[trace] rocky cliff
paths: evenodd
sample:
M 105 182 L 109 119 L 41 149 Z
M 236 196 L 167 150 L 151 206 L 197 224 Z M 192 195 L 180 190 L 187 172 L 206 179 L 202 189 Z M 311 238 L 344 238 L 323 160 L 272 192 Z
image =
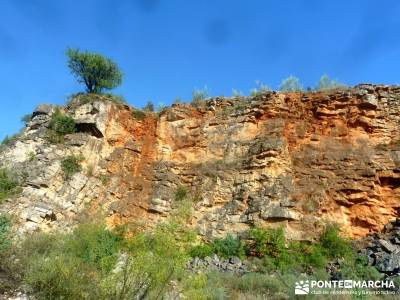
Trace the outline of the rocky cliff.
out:
M 169 215 L 177 187 L 184 186 L 189 190 L 194 200 L 194 216 L 191 222 L 205 238 L 224 235 L 229 232 L 241 234 L 253 225 L 266 226 L 284 226 L 289 237 L 295 239 L 310 239 L 319 232 L 326 223 L 335 222 L 340 224 L 347 235 L 356 238 L 382 229 L 385 224 L 399 216 L 400 202 L 400 87 L 362 84 L 347 90 L 299 93 L 261 93 L 253 97 L 212 98 L 198 108 L 187 104 L 176 104 L 159 114 L 147 113 L 145 118 L 138 118 L 133 108 L 127 105 L 117 105 L 104 99 L 83 104 L 78 98 L 62 109 L 75 119 L 77 131 L 65 137 L 64 143 L 52 144 L 45 137 L 55 106 L 41 105 L 35 110 L 20 137 L 0 151 L 0 166 L 14 171 L 21 179 L 23 191 L 1 204 L 0 211 L 15 215 L 20 233 L 71 227 L 83 212 L 91 214 L 102 211 L 111 225 L 127 222 L 137 222 L 148 227 Z M 72 153 L 84 157 L 82 172 L 76 174 L 69 180 L 64 180 L 61 168 L 61 160 Z

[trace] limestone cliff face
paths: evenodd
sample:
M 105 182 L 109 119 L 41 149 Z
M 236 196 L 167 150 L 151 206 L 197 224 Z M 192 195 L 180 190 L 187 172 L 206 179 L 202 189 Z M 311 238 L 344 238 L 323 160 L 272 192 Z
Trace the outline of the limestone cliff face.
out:
M 241 234 L 253 225 L 266 226 L 284 226 L 292 239 L 311 239 L 326 223 L 335 222 L 341 224 L 345 233 L 352 237 L 361 237 L 368 233 L 382 229 L 383 225 L 400 215 L 400 87 L 360 85 L 345 91 L 312 92 L 306 93 L 266 93 L 250 98 L 215 98 L 208 101 L 204 108 L 195 108 L 186 104 L 174 105 L 159 116 L 150 113 L 144 120 L 134 119 L 130 106 L 118 106 L 104 101 L 64 108 L 77 122 L 78 133 L 67 136 L 63 145 L 52 145 L 43 138 L 54 108 L 42 105 L 32 114 L 32 119 L 19 139 L 0 153 L 0 165 L 8 167 L 25 176 L 23 191 L 19 196 L 2 204 L 0 210 L 16 215 L 21 232 L 69 226 L 74 223 L 83 211 L 94 212 L 101 208 L 110 223 L 140 222 L 148 226 L 169 215 L 177 186 L 187 186 L 195 200 L 195 211 L 192 223 L 205 238 L 221 236 L 229 232 Z M 62 158 L 71 153 L 82 154 L 84 170 L 67 182 L 63 180 L 60 165 Z

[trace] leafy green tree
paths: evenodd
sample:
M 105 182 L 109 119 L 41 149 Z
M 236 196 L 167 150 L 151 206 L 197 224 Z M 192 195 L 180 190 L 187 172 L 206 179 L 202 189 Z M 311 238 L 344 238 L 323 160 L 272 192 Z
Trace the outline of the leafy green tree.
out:
M 79 83 L 84 83 L 86 87 L 87 92 L 92 93 L 100 93 L 104 90 L 109 90 L 114 88 L 121 84 L 123 75 L 118 66 L 118 65 L 108 58 L 96 53 L 86 52 L 80 52 L 79 49 L 68 49 L 66 53 L 69 59 L 68 64 L 72 74 L 76 77 Z
M 289 92 L 302 91 L 304 90 L 303 86 L 300 82 L 299 78 L 296 77 L 291 75 L 292 76 L 290 76 L 282 81 L 280 85 L 279 90 L 285 92 Z

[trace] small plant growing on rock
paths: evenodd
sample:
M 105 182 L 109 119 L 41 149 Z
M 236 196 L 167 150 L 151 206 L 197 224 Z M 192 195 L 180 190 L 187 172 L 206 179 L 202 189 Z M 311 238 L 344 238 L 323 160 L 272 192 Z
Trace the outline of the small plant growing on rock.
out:
M 68 115 L 62 114 L 59 108 L 52 116 L 49 126 L 48 130 L 45 137 L 50 143 L 63 143 L 65 134 L 70 134 L 76 132 L 76 125 L 74 119 Z
M 152 101 L 148 101 L 146 105 L 143 109 L 145 111 L 150 112 L 154 112 L 155 108 L 154 109 L 154 105 Z
M 32 151 L 31 150 L 28 154 L 28 160 L 31 162 L 36 160 L 37 158 L 36 153 Z
M 185 199 L 186 199 L 188 195 L 188 191 L 186 187 L 179 185 L 175 193 L 175 201 L 180 202 Z
M 76 126 L 75 122 L 73 118 L 67 115 L 62 114 L 58 109 L 52 116 L 52 118 L 50 122 L 50 128 L 57 134 L 61 136 L 68 134 L 70 134 L 76 131 Z
M 94 172 L 95 168 L 93 164 L 91 164 L 87 166 L 87 168 L 86 173 L 88 177 L 92 177 L 94 174 Z
M 137 120 L 144 120 L 146 117 L 146 113 L 141 110 L 135 109 L 132 112 L 132 116 Z
M 76 173 L 80 172 L 82 169 L 81 163 L 83 159 L 83 158 L 79 156 L 72 155 L 67 157 L 61 162 L 61 167 L 64 173 L 64 178 L 67 180 L 71 179 L 72 176 Z
M 106 186 L 110 181 L 110 177 L 107 175 L 100 175 L 99 178 L 102 183 L 102 184 Z
M 191 105 L 197 108 L 200 108 L 205 106 L 205 98 L 206 100 L 209 96 L 208 89 L 206 86 L 202 89 L 195 89 L 192 93 L 192 100 Z
M 0 169 L 0 203 L 5 199 L 11 196 L 19 193 L 20 191 L 19 181 L 16 178 L 16 176 L 6 169 Z

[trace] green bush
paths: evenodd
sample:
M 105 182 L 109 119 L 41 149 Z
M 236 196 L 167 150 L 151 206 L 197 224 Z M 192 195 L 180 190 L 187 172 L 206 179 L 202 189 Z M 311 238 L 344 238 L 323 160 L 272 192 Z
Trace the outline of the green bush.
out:
M 175 198 L 174 196 L 175 201 L 179 202 L 183 200 L 188 197 L 188 191 L 186 187 L 181 185 L 179 185 L 175 193 Z
M 304 90 L 303 86 L 300 82 L 298 78 L 291 75 L 292 76 L 290 76 L 282 81 L 280 85 L 279 90 L 283 92 L 291 92 L 302 91 Z
M 101 224 L 87 224 L 84 226 L 80 226 L 75 230 L 73 235 L 66 239 L 66 251 L 76 257 L 94 266 L 98 269 L 106 272 L 110 271 L 114 264 L 115 264 L 122 237 L 108 230 Z
M 206 86 L 202 89 L 195 89 L 192 93 L 192 98 L 191 105 L 197 108 L 200 108 L 205 106 L 205 101 L 209 96 L 208 89 Z
M 68 49 L 66 53 L 69 59 L 68 64 L 72 74 L 76 77 L 78 82 L 85 84 L 87 92 L 92 93 L 100 93 L 104 90 L 109 90 L 114 88 L 121 84 L 123 75 L 118 66 L 111 60 L 97 53 L 81 52 L 77 49 Z
M 368 261 L 366 257 L 357 255 L 356 253 L 351 257 L 346 259 L 341 262 L 340 270 L 339 274 L 341 278 L 345 279 L 347 278 L 351 278 L 355 280 L 378 280 L 382 279 L 383 275 L 379 273 L 377 269 L 369 265 L 368 266 Z
M 11 218 L 7 215 L 0 215 L 0 257 L 11 245 L 10 233 L 11 229 Z
M 88 265 L 82 264 L 80 260 L 65 253 L 58 255 L 53 253 L 49 256 L 45 257 L 42 256 L 33 258 L 24 277 L 24 282 L 29 285 L 33 291 L 33 295 L 38 299 L 98 299 L 99 294 L 98 285 L 99 278 L 97 273 Z
M 103 288 L 106 292 L 106 299 L 163 299 L 170 286 L 171 281 L 179 281 L 187 277 L 186 264 L 189 258 L 187 252 L 195 237 L 195 233 L 186 226 L 187 216 L 187 209 L 184 207 L 180 207 L 172 215 L 168 221 L 163 223 L 159 223 L 154 230 L 139 234 L 127 241 L 127 245 L 125 249 L 129 255 L 122 265 L 121 271 L 112 274 L 104 280 Z
M 321 246 L 317 243 L 313 244 L 306 242 L 300 242 L 294 241 L 296 242 L 291 242 L 288 248 L 288 254 L 293 258 L 291 266 L 299 271 L 308 271 L 312 269 L 324 269 L 329 259 L 325 255 Z
M 277 257 L 285 250 L 285 239 L 284 232 L 283 228 L 274 229 L 274 228 L 263 229 L 259 228 L 255 228 L 250 230 L 249 234 L 252 241 L 248 247 L 248 252 L 254 255 L 262 257 L 266 255 Z
M 155 109 L 154 105 L 152 101 L 148 101 L 145 107 L 143 107 L 143 110 L 147 112 L 154 112 Z
M 238 237 L 234 237 L 230 234 L 229 234 L 223 239 L 218 239 L 214 240 L 212 245 L 214 253 L 215 253 L 219 256 L 227 258 L 234 256 L 241 257 L 239 258 L 244 258 L 245 256 L 245 251 L 244 246 L 240 239 Z
M 56 111 L 52 116 L 49 127 L 52 130 L 58 135 L 63 136 L 67 134 L 70 134 L 76 131 L 76 125 L 74 120 L 72 117 L 62 114 L 60 110 L 56 110 Z
M 201 244 L 199 245 L 193 246 L 189 251 L 189 255 L 194 258 L 195 257 L 204 258 L 213 254 L 213 248 L 211 245 L 207 244 Z
M 102 279 L 106 274 L 110 273 L 116 262 L 118 253 L 122 245 L 122 237 L 106 229 L 104 224 L 100 223 L 80 224 L 73 232 L 65 234 L 61 233 L 37 233 L 27 238 L 17 246 L 12 255 L 14 263 L 14 273 L 20 273 L 23 282 L 29 286 L 36 299 L 104 299 L 104 293 L 100 288 Z
M 106 175 L 100 175 L 99 178 L 102 183 L 102 184 L 106 186 L 110 181 L 111 180 L 110 176 Z
M 5 169 L 0 169 L 0 203 L 5 199 L 13 195 L 14 195 L 18 194 L 21 190 L 19 182 L 17 179 L 16 175 L 12 174 L 9 170 Z
M 79 172 L 82 170 L 81 161 L 83 160 L 82 157 L 81 157 L 73 155 L 66 157 L 61 163 L 61 167 L 64 173 L 64 178 L 67 180 L 69 180 L 74 174 Z
M 133 119 L 134 118 L 138 120 L 144 120 L 146 117 L 146 113 L 140 110 L 136 109 L 135 108 L 132 112 Z
M 326 75 L 321 76 L 317 86 L 317 90 L 322 91 L 324 91 L 333 89 L 346 88 L 347 86 L 345 84 L 341 83 L 336 80 L 332 79 L 330 79 L 328 75 L 324 74 Z
M 329 225 L 326 229 L 322 234 L 320 238 L 320 244 L 326 256 L 330 258 L 345 258 L 353 255 L 354 251 L 350 241 L 349 241 L 339 236 L 339 227 L 335 225 Z

